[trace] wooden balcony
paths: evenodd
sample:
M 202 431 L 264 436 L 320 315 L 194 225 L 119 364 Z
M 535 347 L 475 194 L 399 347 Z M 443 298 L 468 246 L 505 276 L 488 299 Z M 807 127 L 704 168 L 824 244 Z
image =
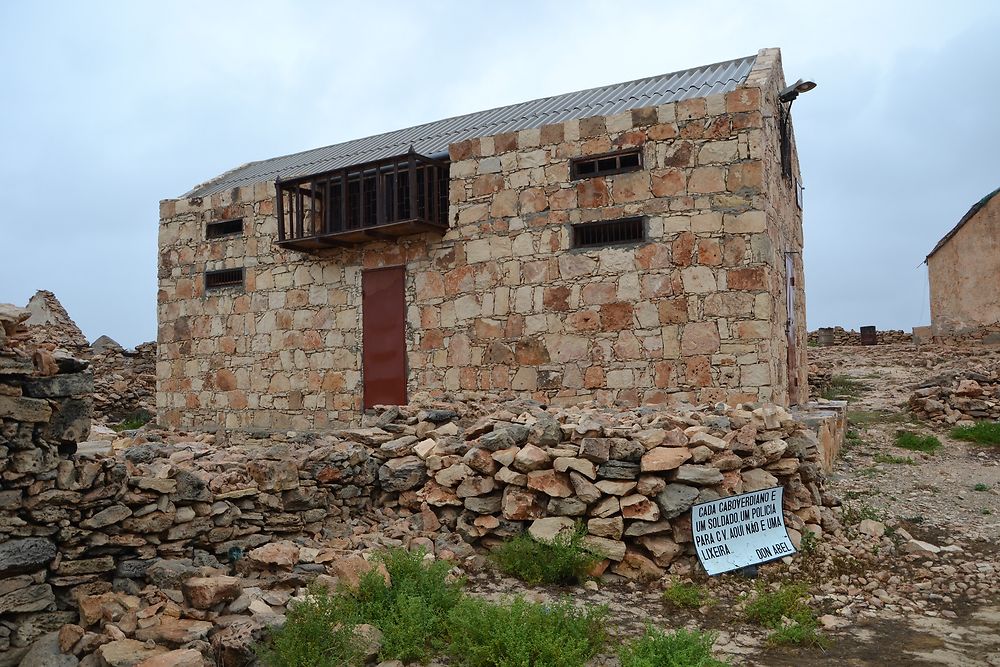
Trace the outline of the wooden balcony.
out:
M 391 240 L 404 236 L 427 232 L 445 233 L 448 226 L 448 161 L 419 155 L 412 151 L 404 155 L 315 175 L 277 180 L 278 246 L 305 252 L 314 252 L 325 248 L 354 245 L 380 239 Z

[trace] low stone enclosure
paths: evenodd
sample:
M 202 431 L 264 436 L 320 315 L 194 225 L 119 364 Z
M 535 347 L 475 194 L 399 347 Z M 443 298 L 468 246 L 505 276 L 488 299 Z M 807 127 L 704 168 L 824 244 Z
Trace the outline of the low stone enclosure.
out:
M 837 326 L 829 328 L 831 339 L 831 344 L 837 346 L 862 344 L 861 333 L 852 329 L 847 331 L 843 327 Z M 878 330 L 876 334 L 876 340 L 879 345 L 910 342 L 914 339 L 911 334 L 901 330 Z M 808 333 L 807 340 L 809 345 L 822 345 L 821 336 L 822 328 Z
M 72 443 L 87 438 L 90 377 L 83 364 L 42 350 L 31 361 L 10 348 L 0 350 L 0 667 L 17 664 L 34 640 L 67 624 L 82 628 L 65 649 L 82 657 L 98 651 L 88 665 L 113 664 L 113 652 L 143 648 L 142 641 L 175 648 L 215 632 L 212 621 L 224 607 L 192 600 L 191 587 L 181 581 L 198 573 L 197 567 L 266 564 L 278 541 L 337 543 L 370 513 L 408 520 L 411 530 L 395 543 L 422 547 L 452 560 L 471 553 L 469 544 L 490 545 L 524 531 L 543 537 L 580 520 L 588 528 L 585 544 L 606 559 L 600 569 L 628 578 L 658 577 L 667 571 L 690 571 L 695 563 L 689 512 L 692 503 L 782 484 L 785 520 L 794 544 L 804 531 L 821 533 L 836 522 L 823 488 L 824 470 L 833 459 L 844 429 L 843 412 L 834 404 L 796 420 L 786 409 L 770 405 L 617 408 L 589 406 L 551 408 L 525 398 L 504 402 L 467 396 L 449 403 L 389 407 L 367 414 L 365 425 L 324 434 L 261 434 L 261 439 L 232 444 L 222 435 L 143 430 L 113 442 Z M 305 582 L 346 550 L 320 557 L 316 548 L 294 581 Z M 174 602 L 142 607 L 137 596 L 150 583 Z

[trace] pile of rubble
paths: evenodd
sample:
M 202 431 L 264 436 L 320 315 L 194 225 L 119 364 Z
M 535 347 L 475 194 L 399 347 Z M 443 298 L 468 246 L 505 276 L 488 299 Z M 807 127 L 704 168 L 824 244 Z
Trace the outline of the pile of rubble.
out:
M 138 345 L 134 350 L 127 350 L 107 336 L 102 336 L 90 344 L 80 329 L 54 294 L 40 289 L 29 301 L 24 310 L 29 314 L 15 333 L 10 335 L 28 355 L 36 349 L 72 356 L 89 362 L 94 379 L 93 418 L 97 423 L 112 424 L 131 419 L 147 420 L 155 414 L 156 366 L 156 342 L 149 342 Z
M 157 346 L 155 342 L 142 343 L 133 350 L 126 350 L 113 341 L 100 345 L 101 339 L 97 340 L 89 354 L 95 378 L 94 405 L 94 419 L 109 425 L 144 415 L 148 417 L 155 415 L 156 363 Z
M 807 379 L 809 387 L 809 395 L 812 400 L 821 397 L 832 387 L 833 381 L 833 372 L 831 368 L 825 364 L 809 363 L 807 371 Z
M 995 368 L 984 368 L 980 371 L 969 371 L 937 377 L 917 387 L 910 397 L 908 403 L 910 410 L 920 418 L 951 425 L 962 422 L 987 421 L 1000 421 L 1000 365 Z
M 845 330 L 842 326 L 828 328 L 832 337 L 832 345 L 839 346 L 862 345 L 861 332 L 853 330 Z M 877 344 L 881 345 L 912 342 L 912 334 L 901 330 L 877 330 L 876 335 Z M 821 329 L 809 332 L 806 339 L 811 346 L 821 345 Z

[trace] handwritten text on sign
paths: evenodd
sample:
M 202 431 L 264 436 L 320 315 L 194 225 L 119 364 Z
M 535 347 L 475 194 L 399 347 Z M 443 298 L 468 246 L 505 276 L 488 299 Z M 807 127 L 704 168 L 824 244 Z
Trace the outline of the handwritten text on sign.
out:
M 795 552 L 785 528 L 781 509 L 783 488 L 776 487 L 698 504 L 692 507 L 692 525 L 694 541 L 700 561 L 709 575 L 713 575 L 791 555 Z

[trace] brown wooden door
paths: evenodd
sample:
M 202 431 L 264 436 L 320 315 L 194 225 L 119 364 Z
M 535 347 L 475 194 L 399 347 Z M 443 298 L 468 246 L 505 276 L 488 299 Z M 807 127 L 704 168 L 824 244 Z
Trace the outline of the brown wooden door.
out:
M 362 274 L 362 334 L 364 405 L 366 409 L 378 404 L 399 405 L 407 403 L 406 378 L 404 267 L 390 267 L 379 269 L 365 270 Z
M 795 302 L 795 273 L 794 254 L 785 252 L 785 264 L 786 278 L 785 282 L 787 315 L 786 326 L 787 350 L 787 365 L 789 402 L 792 406 L 798 403 L 798 368 L 799 354 L 796 335 Z

